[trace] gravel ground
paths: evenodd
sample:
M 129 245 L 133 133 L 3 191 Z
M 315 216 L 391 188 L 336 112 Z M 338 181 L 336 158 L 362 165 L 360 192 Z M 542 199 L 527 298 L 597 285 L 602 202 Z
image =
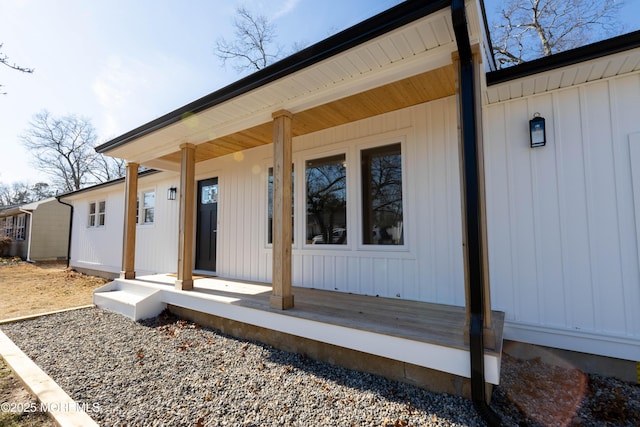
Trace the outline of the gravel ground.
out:
M 200 327 L 168 315 L 139 322 L 96 308 L 91 308 L 52 315 L 19 323 L 3 325 L 2 330 L 70 395 L 90 409 L 90 415 L 102 426 L 133 426 L 137 425 L 248 426 L 481 426 L 485 424 L 467 399 L 433 393 L 405 384 L 311 360 L 258 343 L 231 338 L 215 330 Z M 516 387 L 518 372 L 542 369 L 533 362 L 507 360 L 511 364 L 504 370 L 508 385 L 495 388 L 492 406 L 503 418 L 505 425 L 578 425 L 582 426 L 623 425 L 636 426 L 640 418 L 639 387 L 618 382 L 607 378 L 573 375 L 566 386 L 571 388 L 574 380 L 584 385 L 576 401 L 569 402 L 570 411 L 558 411 L 550 406 L 563 399 L 553 396 L 553 403 L 542 403 L 543 408 L 512 403 L 514 398 L 525 399 L 530 386 Z M 606 399 L 617 399 L 618 409 L 615 413 L 604 403 Z M 590 390 L 594 378 L 601 383 L 596 390 Z M 557 411 L 562 415 L 548 417 Z

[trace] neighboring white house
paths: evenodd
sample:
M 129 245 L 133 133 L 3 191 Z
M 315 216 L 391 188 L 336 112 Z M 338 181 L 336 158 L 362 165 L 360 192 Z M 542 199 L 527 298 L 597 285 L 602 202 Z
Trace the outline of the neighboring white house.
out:
M 469 57 L 447 2 L 408 1 L 300 53 L 102 145 L 99 151 L 129 161 L 128 184 L 121 181 L 65 195 L 64 199 L 75 206 L 71 266 L 126 277 L 175 272 L 177 289 L 189 289 L 192 271 L 212 272 L 225 278 L 274 283 L 274 297 L 287 308 L 287 286 L 281 292 L 281 271 L 291 264 L 291 283 L 299 287 L 463 307 L 473 312 L 473 275 L 465 269 L 484 264 L 484 302 L 505 314 L 504 339 L 634 361 L 640 360 L 640 42 L 639 32 L 501 71 L 493 71 L 480 6 L 467 0 L 467 44 L 473 46 L 473 91 L 477 122 L 470 122 L 457 101 L 466 97 L 457 61 Z M 474 190 L 461 191 L 461 177 L 469 179 L 469 170 L 461 164 L 461 147 L 474 128 L 478 130 L 479 222 L 464 213 Z M 466 233 L 471 221 L 486 225 L 486 257 L 465 253 L 472 241 Z M 537 114 L 546 120 L 546 146 L 531 148 L 529 122 Z M 138 164 L 163 171 L 135 176 Z M 286 217 L 289 184 L 293 194 L 292 219 Z

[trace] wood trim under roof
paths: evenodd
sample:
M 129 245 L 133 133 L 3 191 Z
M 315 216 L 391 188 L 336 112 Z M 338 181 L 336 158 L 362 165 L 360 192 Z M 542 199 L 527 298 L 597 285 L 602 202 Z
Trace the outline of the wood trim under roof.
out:
M 411 19 L 403 19 L 404 25 L 351 45 L 350 49 L 340 51 L 326 58 L 269 82 L 250 88 L 239 94 L 228 88 L 216 92 L 98 147 L 99 152 L 156 169 L 178 171 L 179 145 L 186 142 L 196 145 L 196 161 L 198 162 L 271 143 L 272 135 L 271 112 L 284 109 L 293 113 L 293 137 L 299 136 L 456 94 L 452 53 L 457 50 L 449 10 L 434 7 L 437 3 L 441 7 L 448 2 L 430 2 L 429 12 L 413 13 L 424 4 L 409 0 L 401 12 L 410 14 Z M 474 41 L 478 39 L 480 29 L 477 22 L 472 20 L 469 25 Z M 467 0 L 467 7 L 475 10 L 475 2 Z
M 455 71 L 452 64 L 408 78 L 299 112 L 295 114 L 292 125 L 293 136 L 295 137 L 404 108 L 442 98 L 455 94 Z M 270 121 L 250 128 L 196 145 L 196 162 L 198 162 L 271 143 L 273 133 L 272 122 Z M 176 151 L 160 158 L 160 160 L 178 165 L 180 161 L 180 152 Z
M 97 147 L 96 151 L 104 153 L 112 149 L 145 136 L 182 120 L 185 114 L 196 114 L 280 79 L 291 75 L 329 58 L 333 57 L 403 26 L 442 10 L 450 5 L 450 0 L 406 0 L 398 5 L 302 50 L 232 84 L 197 100 Z M 447 43 L 452 41 L 448 35 L 441 34 L 442 30 L 448 32 L 448 25 L 440 25 L 436 31 L 432 29 L 429 37 L 432 42 L 439 34 Z M 441 44 L 439 39 L 436 44 Z

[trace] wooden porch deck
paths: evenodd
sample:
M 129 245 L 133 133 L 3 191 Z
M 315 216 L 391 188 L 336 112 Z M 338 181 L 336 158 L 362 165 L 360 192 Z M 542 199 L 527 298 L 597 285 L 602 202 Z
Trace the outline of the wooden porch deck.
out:
M 133 280 L 115 279 L 122 286 L 139 286 L 156 289 L 162 292 L 161 300 L 166 305 L 251 325 L 261 328 L 381 357 L 468 378 L 470 374 L 468 346 L 465 342 L 465 311 L 462 307 L 343 293 L 297 287 L 293 290 L 295 301 L 294 308 L 284 311 L 271 308 L 269 302 L 271 287 L 267 284 L 210 277 L 196 276 L 193 291 L 181 291 L 174 288 L 174 277 L 166 275 L 141 276 Z M 497 385 L 499 380 L 504 314 L 500 312 L 493 312 L 493 319 L 496 342 L 493 350 L 485 349 L 485 381 Z

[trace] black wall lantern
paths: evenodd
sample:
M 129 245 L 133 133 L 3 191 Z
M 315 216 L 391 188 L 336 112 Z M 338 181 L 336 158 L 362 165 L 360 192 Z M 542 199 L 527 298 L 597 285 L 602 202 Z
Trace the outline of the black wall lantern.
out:
M 167 200 L 176 200 L 177 193 L 177 189 L 176 187 L 172 187 L 168 189 L 167 194 Z
M 530 144 L 531 148 L 537 147 L 541 147 L 546 145 L 545 119 L 539 115 L 541 113 L 535 113 L 533 119 L 529 120 L 530 140 Z

